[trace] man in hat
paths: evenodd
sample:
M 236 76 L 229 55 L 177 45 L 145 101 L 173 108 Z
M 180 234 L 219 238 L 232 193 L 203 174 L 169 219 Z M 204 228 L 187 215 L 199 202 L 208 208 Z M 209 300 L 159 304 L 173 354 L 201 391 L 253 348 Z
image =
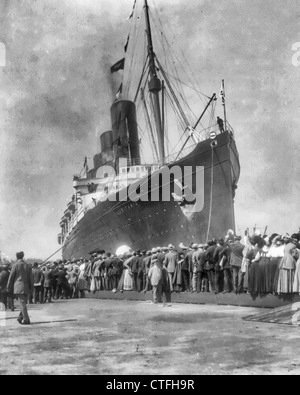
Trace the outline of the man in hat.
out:
M 205 256 L 204 245 L 202 244 L 196 244 L 196 243 L 192 245 L 192 247 L 194 252 L 193 255 L 193 285 L 192 283 L 193 288 L 192 291 L 195 292 L 200 293 L 202 289 L 203 275 L 203 267 L 205 263 Z
M 24 261 L 24 252 L 20 252 L 16 254 L 17 262 L 13 265 L 8 282 L 7 286 L 9 293 L 12 293 L 17 296 L 19 301 L 21 305 L 21 311 L 19 316 L 18 321 L 21 325 L 30 325 L 30 319 L 28 313 L 27 307 L 28 297 L 33 291 L 34 283 L 33 279 L 33 275 L 31 266 Z
M 210 291 L 211 292 L 215 292 L 215 267 L 214 254 L 217 247 L 216 242 L 217 241 L 213 239 L 208 242 L 208 247 L 205 254 L 205 262 L 206 260 L 205 266 L 205 270 L 207 274 L 209 283 Z
M 174 250 L 174 246 L 170 244 L 168 247 L 169 251 L 166 255 L 164 260 L 164 264 L 168 272 L 170 288 L 170 291 L 173 292 L 173 280 L 174 274 L 176 270 L 177 264 L 178 263 L 177 254 Z
M 113 292 L 116 293 L 118 288 L 118 285 L 120 281 L 122 275 L 123 269 L 123 262 L 120 258 L 115 256 L 115 257 L 112 258 L 111 266 L 111 270 L 112 282 Z
M 57 280 L 57 284 L 56 299 L 61 299 L 68 298 L 68 282 L 66 273 L 65 269 L 63 265 L 61 265 L 58 267 L 58 271 L 54 276 Z
M 149 280 L 152 286 L 153 298 L 153 303 L 157 304 L 162 302 L 162 268 L 163 266 L 161 262 L 157 260 L 157 255 L 153 255 L 153 265 L 150 269 L 148 274 Z
M 134 252 L 133 256 L 128 265 L 130 267 L 133 278 L 133 289 L 134 291 L 138 291 L 138 286 L 137 282 L 138 274 L 138 268 L 141 256 L 140 250 L 139 249 L 135 252 Z
M 181 270 L 182 272 L 183 288 L 184 292 L 189 292 L 190 288 L 190 268 L 189 256 L 190 254 L 192 260 L 192 255 L 193 251 L 187 251 L 187 248 L 188 247 L 181 247 L 183 251 L 182 251 L 184 255 L 184 263 L 183 261 Z M 186 250 L 184 249 L 185 248 L 186 248 Z
M 243 259 L 243 252 L 245 247 L 241 242 L 239 237 L 235 236 L 234 241 L 233 243 L 229 243 L 229 247 L 231 252 L 230 259 L 230 264 L 232 269 L 232 273 L 233 289 L 236 294 L 243 291 L 242 290 L 243 286 L 242 285 L 242 274 L 241 270 Z
M 43 274 L 44 276 L 44 302 L 45 304 L 48 300 L 48 303 L 52 303 L 52 288 L 53 274 L 51 268 L 51 264 L 47 262 L 46 269 Z
M 193 257 L 194 251 L 192 247 L 193 246 L 193 242 L 189 245 L 189 249 L 185 257 L 185 262 L 183 266 L 184 267 L 183 278 L 185 286 L 186 291 L 190 291 L 193 292 L 192 284 L 193 278 Z M 188 270 L 189 279 L 188 277 L 188 282 L 189 284 L 187 289 L 187 280 L 186 278 L 185 280 L 186 276 Z
M 32 270 L 34 282 L 34 287 L 33 300 L 34 304 L 41 303 L 43 302 L 42 297 L 43 274 L 42 270 L 39 267 L 38 263 L 36 261 L 33 265 L 33 269 Z

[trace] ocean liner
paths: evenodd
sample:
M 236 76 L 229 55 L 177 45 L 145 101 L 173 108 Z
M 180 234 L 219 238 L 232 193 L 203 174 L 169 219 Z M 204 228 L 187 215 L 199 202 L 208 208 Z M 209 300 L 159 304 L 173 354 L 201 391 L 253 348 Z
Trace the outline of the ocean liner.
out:
M 85 159 L 84 174 L 73 177 L 74 194 L 68 204 L 60 223 L 61 231 L 57 239 L 61 246 L 63 259 L 86 257 L 93 251 L 101 249 L 115 253 L 118 247 L 125 245 L 135 249 L 149 249 L 156 246 L 187 244 L 195 242 L 204 243 L 210 238 L 224 237 L 229 228 L 235 230 L 234 199 L 240 173 L 239 155 L 235 142 L 234 132 L 227 119 L 225 97 L 225 85 L 223 80 L 220 94 L 205 95 L 200 92 L 199 85 L 190 77 L 187 82 L 182 80 L 180 72 L 186 75 L 190 65 L 182 65 L 163 31 L 164 25 L 158 14 L 152 11 L 147 0 L 136 0 L 129 18 L 130 31 L 124 50 L 124 58 L 111 66 L 111 77 L 117 87 L 111 109 L 111 129 L 100 136 L 101 152 L 94 156 L 93 168 L 89 169 Z M 216 117 L 218 102 L 223 116 Z M 156 33 L 159 39 L 156 48 L 154 38 Z M 190 104 L 186 97 L 192 98 Z

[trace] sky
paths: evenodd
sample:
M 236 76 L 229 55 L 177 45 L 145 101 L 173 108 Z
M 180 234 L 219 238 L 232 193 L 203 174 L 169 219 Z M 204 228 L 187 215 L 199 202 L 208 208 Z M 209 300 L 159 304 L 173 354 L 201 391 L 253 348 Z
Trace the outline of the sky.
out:
M 0 250 L 13 257 L 16 251 L 23 250 L 27 257 L 46 258 L 58 249 L 57 239 L 60 219 L 71 196 L 73 175 L 81 170 L 85 154 L 90 158 L 99 151 L 99 135 L 110 128 L 109 110 L 114 92 L 110 80 L 110 66 L 120 59 L 128 30 L 128 19 L 134 0 L 2 0 L 0 6 L 0 42 L 6 46 L 6 67 L 0 66 Z M 235 130 L 241 165 L 241 176 L 235 202 L 237 230 L 241 232 L 248 227 L 269 225 L 269 232 L 296 232 L 300 225 L 299 205 L 300 187 L 299 135 L 300 129 L 299 98 L 300 68 L 293 64 L 293 43 L 300 42 L 299 23 L 299 0 L 149 0 L 149 5 L 155 5 L 176 36 L 177 44 L 184 53 L 203 91 L 209 94 L 219 91 L 221 79 L 225 78 L 228 119 Z

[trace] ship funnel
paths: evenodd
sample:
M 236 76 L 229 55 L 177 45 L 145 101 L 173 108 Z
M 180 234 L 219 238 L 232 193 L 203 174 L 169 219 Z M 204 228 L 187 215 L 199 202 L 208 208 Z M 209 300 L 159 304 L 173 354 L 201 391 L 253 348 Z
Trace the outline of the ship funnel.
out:
M 118 160 L 123 157 L 128 158 L 130 163 L 139 165 L 141 160 L 140 155 L 139 141 L 136 116 L 136 107 L 134 103 L 128 100 L 121 99 L 116 101 L 111 108 L 112 131 L 113 135 L 113 148 L 115 159 L 115 163 L 118 168 Z
M 112 131 L 107 131 L 100 136 L 101 149 L 101 153 L 98 154 L 94 156 L 94 169 L 96 170 L 98 169 L 102 166 L 107 166 L 105 165 L 113 166 L 114 159 L 113 146 L 113 135 Z

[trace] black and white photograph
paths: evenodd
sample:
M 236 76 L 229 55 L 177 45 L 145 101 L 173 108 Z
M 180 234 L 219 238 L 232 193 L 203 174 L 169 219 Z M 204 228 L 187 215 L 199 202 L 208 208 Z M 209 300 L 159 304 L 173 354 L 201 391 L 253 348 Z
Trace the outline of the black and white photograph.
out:
M 300 126 L 300 12 L 298 0 L 0 0 L 0 376 L 73 375 L 100 376 L 100 391 L 131 391 L 200 390 L 200 375 L 300 375 L 300 162 L 299 158 Z

